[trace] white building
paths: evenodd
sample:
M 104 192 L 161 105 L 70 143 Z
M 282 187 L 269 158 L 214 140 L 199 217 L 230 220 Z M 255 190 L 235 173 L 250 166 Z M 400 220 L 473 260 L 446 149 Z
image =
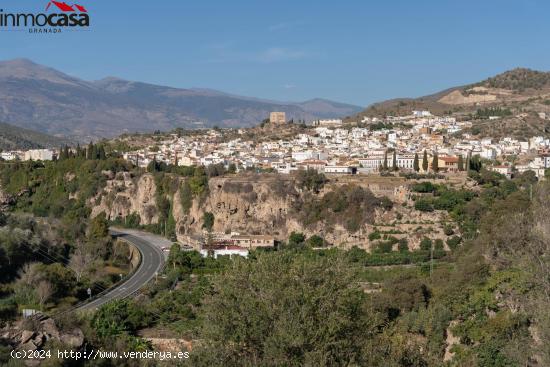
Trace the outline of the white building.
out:
M 33 150 L 30 150 L 26 151 L 24 156 L 24 160 L 39 160 L 44 161 L 53 159 L 53 151 L 48 149 L 37 149 Z
M 247 258 L 249 253 L 248 249 L 239 246 L 231 245 L 222 245 L 220 246 L 211 246 L 208 248 L 202 248 L 200 251 L 201 256 L 206 257 L 210 255 L 214 257 L 215 259 L 219 256 L 227 256 L 231 257 L 235 255 Z
M 17 156 L 14 152 L 4 152 L 0 153 L 0 158 L 4 160 L 8 160 L 9 161 L 14 160 L 18 157 Z
M 324 167 L 324 172 L 328 174 L 353 174 L 354 172 L 354 167 L 347 166 L 333 165 L 328 165 Z
M 416 110 L 414 111 L 413 112 L 413 116 L 416 117 L 428 117 L 432 115 L 430 112 L 431 111 L 423 110 Z
M 328 158 L 328 154 L 325 152 L 313 151 L 309 150 L 307 151 L 300 151 L 292 152 L 292 159 L 295 161 L 299 161 L 297 162 L 308 160 L 325 160 Z

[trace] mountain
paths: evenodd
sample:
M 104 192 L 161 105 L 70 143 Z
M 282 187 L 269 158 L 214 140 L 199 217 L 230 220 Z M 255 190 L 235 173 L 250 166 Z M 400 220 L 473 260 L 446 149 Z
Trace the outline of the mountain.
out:
M 54 69 L 39 65 L 23 58 L 0 62 L 0 121 L 58 136 L 67 136 L 82 140 L 114 136 L 125 132 L 167 130 L 177 127 L 189 128 L 218 126 L 223 127 L 247 127 L 256 125 L 269 115 L 269 111 L 285 111 L 288 119 L 307 119 L 342 117 L 360 112 L 360 107 L 319 99 L 299 103 L 271 101 L 233 95 L 209 89 L 181 89 L 125 80 L 111 77 L 91 82 L 67 75 Z
M 473 119 L 475 123 L 470 132 L 476 135 L 499 137 L 508 135 L 520 138 L 524 138 L 535 135 L 547 135 L 550 131 L 550 112 L 550 72 L 537 71 L 524 68 L 517 68 L 486 79 L 477 83 L 449 88 L 434 94 L 417 98 L 399 98 L 371 104 L 368 108 L 349 119 L 354 121 L 361 120 L 363 116 L 375 117 L 403 115 L 409 115 L 414 110 L 428 110 L 437 115 L 451 115 L 458 118 Z M 492 120 L 478 114 L 478 110 L 486 110 L 485 116 L 499 109 L 507 112 L 502 116 L 498 119 Z
M 3 123 L 0 123 L 0 150 L 34 149 L 43 148 L 59 147 L 65 144 L 70 144 L 67 140 L 25 129 Z

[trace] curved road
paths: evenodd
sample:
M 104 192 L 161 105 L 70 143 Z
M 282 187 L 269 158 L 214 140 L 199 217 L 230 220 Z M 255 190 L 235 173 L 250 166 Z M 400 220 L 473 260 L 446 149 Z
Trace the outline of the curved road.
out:
M 121 283 L 108 290 L 103 294 L 95 299 L 78 307 L 78 310 L 91 310 L 99 308 L 100 306 L 113 300 L 130 297 L 145 285 L 161 271 L 165 263 L 168 254 L 162 250 L 162 247 L 170 247 L 172 242 L 162 237 L 136 230 L 124 229 L 117 228 L 109 230 L 112 235 L 132 243 L 141 252 L 141 261 L 138 267 L 130 277 Z

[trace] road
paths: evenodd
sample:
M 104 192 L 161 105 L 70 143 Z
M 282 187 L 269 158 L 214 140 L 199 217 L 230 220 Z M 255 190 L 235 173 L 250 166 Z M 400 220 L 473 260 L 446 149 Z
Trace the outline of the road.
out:
M 172 242 L 162 237 L 145 232 L 136 230 L 113 228 L 110 231 L 113 236 L 123 239 L 133 244 L 141 252 L 141 261 L 138 267 L 130 277 L 106 292 L 97 298 L 79 307 L 78 310 L 91 310 L 99 308 L 102 305 L 116 299 L 120 299 L 130 297 L 145 285 L 162 270 L 168 254 L 161 249 L 164 247 L 170 247 Z

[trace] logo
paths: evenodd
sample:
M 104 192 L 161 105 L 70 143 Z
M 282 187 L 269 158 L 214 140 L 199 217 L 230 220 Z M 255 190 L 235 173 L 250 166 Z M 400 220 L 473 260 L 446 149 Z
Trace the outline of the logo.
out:
M 8 30 L 19 30 L 28 29 L 29 33 L 61 33 L 62 30 L 75 30 L 90 27 L 90 17 L 85 6 L 78 4 L 74 4 L 70 5 L 66 3 L 52 0 L 47 5 L 44 13 L 4 13 L 4 9 L 0 9 L 0 28 L 8 28 Z

